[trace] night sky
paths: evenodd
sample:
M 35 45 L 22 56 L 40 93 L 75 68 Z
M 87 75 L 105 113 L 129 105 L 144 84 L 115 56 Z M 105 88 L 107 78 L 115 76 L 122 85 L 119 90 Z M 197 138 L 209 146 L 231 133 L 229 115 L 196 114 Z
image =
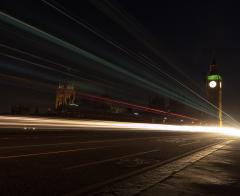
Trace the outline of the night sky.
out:
M 239 87 L 240 79 L 239 75 L 240 33 L 239 20 L 240 22 L 239 4 L 227 1 L 172 1 L 150 0 L 146 1 L 132 0 L 107 1 L 93 0 L 87 1 L 43 0 L 1 0 L 0 5 L 1 14 L 0 19 L 1 34 L 0 49 L 0 87 L 1 93 L 0 112 L 9 112 L 10 105 L 23 104 L 31 106 L 38 106 L 43 109 L 54 106 L 55 98 L 55 91 L 58 81 L 65 80 L 74 81 L 78 90 L 94 94 L 107 95 L 112 97 L 137 103 L 146 103 L 147 97 L 153 94 L 166 95 L 166 88 L 170 95 L 177 99 L 186 100 L 191 97 L 191 93 L 170 79 L 165 75 L 172 75 L 174 79 L 190 88 L 203 97 L 205 97 L 205 78 L 209 65 L 214 55 L 223 78 L 223 110 L 238 120 L 240 119 L 239 103 L 240 97 Z M 201 102 L 193 97 L 193 102 L 196 106 Z

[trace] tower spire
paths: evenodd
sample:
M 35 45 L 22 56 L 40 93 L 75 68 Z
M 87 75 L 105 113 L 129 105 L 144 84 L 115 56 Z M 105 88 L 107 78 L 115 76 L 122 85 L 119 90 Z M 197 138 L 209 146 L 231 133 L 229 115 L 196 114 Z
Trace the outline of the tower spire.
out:
M 211 65 L 216 65 L 216 61 L 215 54 L 212 59 Z
M 209 68 L 209 74 L 219 74 L 218 66 L 216 62 L 215 52 L 214 51 L 212 57 L 211 62 Z

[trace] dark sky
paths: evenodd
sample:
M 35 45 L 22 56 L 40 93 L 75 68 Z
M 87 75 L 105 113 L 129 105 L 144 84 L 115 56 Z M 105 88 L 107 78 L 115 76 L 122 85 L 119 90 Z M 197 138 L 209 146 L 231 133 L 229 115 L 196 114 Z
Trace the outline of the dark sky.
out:
M 90 53 L 116 65 L 113 69 L 85 56 L 57 44 L 36 34 L 27 31 L 23 26 L 19 27 L 10 23 L 1 15 L 0 68 L 1 111 L 7 111 L 12 104 L 27 104 L 33 106 L 38 105 L 43 108 L 54 105 L 55 88 L 59 80 L 74 80 L 80 90 L 96 94 L 109 94 L 114 97 L 140 103 L 145 101 L 147 96 L 153 93 L 165 94 L 164 92 L 146 83 L 149 81 L 160 86 L 165 85 L 171 92 L 180 91 L 188 97 L 187 91 L 179 90 L 177 85 L 161 74 L 163 72 L 169 74 L 204 97 L 205 77 L 214 52 L 223 80 L 223 90 L 224 110 L 238 119 L 240 118 L 239 103 L 240 94 L 238 86 L 240 82 L 239 72 L 240 34 L 239 19 L 240 21 L 239 4 L 234 1 L 171 1 L 151 0 L 145 1 L 137 0 L 101 1 L 93 0 L 89 1 L 61 0 L 49 1 L 33 0 L 2 0 L 0 4 L 1 12 L 18 19 Z M 145 84 L 131 77 L 130 73 L 144 79 Z M 46 3 L 50 3 L 61 10 L 64 14 L 51 7 Z M 128 72 L 125 76 L 122 71 L 118 72 L 118 67 Z M 145 62 L 152 62 L 152 67 Z

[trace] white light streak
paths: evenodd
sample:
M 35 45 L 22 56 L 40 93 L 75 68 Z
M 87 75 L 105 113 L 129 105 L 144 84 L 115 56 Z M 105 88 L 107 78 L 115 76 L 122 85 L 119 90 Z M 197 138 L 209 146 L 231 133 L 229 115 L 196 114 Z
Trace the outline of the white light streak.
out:
M 240 130 L 236 128 L 232 127 L 226 127 L 202 126 L 178 125 L 157 124 L 141 123 L 121 122 L 111 121 L 89 120 L 68 120 L 64 119 L 44 118 L 23 117 L 9 116 L 0 116 L 0 128 L 23 128 L 20 130 L 24 130 L 28 128 L 33 128 L 37 130 L 38 128 L 47 129 L 87 129 L 100 130 L 98 129 L 105 130 L 132 130 L 145 131 L 149 130 L 154 131 L 164 131 L 185 132 L 189 132 L 210 133 L 218 133 L 233 136 L 240 136 Z

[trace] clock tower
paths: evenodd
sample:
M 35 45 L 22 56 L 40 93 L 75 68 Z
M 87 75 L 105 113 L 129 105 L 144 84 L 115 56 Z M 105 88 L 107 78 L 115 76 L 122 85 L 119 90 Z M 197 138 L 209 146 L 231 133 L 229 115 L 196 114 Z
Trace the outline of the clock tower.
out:
M 217 122 L 215 121 L 221 128 L 222 126 L 222 78 L 219 73 L 218 67 L 214 58 L 211 64 L 210 63 L 209 71 L 207 75 L 207 95 L 208 99 L 211 103 L 217 107 L 217 109 L 215 115 L 217 118 Z

